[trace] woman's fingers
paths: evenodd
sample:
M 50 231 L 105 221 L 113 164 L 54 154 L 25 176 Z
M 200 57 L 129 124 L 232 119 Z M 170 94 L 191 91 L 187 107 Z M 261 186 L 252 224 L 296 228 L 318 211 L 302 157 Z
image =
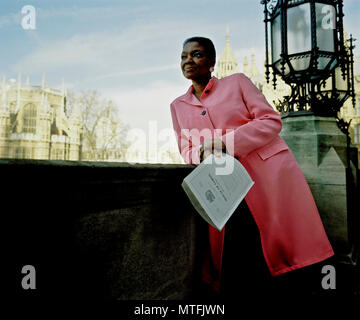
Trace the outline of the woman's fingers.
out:
M 219 157 L 221 157 L 223 153 L 223 150 L 219 149 L 215 149 L 207 148 L 209 149 L 205 149 L 203 153 L 200 156 L 200 161 L 202 161 L 208 157 L 209 155 L 214 154 L 214 156 Z
M 208 156 L 212 154 L 212 150 L 208 149 L 204 151 L 203 155 L 203 159 L 207 158 Z
M 226 153 L 226 147 L 224 143 L 221 139 L 215 138 L 217 139 L 209 139 L 204 141 L 199 149 L 199 153 L 200 161 L 203 161 L 208 155 L 213 154 L 216 156 L 220 157 L 222 153 Z
M 214 139 L 213 141 L 213 145 L 214 149 L 218 149 L 223 150 L 225 149 L 225 145 L 223 141 L 220 139 Z
M 221 152 L 223 151 L 219 149 L 215 149 L 213 152 L 214 156 L 219 157 L 221 157 L 223 152 Z

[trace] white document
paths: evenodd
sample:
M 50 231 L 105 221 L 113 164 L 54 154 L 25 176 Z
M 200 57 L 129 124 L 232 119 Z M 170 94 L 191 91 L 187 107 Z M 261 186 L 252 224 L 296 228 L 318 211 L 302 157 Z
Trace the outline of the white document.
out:
M 208 223 L 221 231 L 230 217 L 244 198 L 254 183 L 247 171 L 239 161 L 230 155 L 223 153 L 221 157 L 215 157 L 212 153 L 184 179 L 182 186 L 196 210 L 205 220 Z

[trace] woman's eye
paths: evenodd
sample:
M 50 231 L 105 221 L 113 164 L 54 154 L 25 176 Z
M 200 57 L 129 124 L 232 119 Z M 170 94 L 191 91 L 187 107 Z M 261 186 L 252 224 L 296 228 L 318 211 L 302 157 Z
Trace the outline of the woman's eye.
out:
M 199 53 L 195 53 L 193 56 L 199 58 L 203 56 Z

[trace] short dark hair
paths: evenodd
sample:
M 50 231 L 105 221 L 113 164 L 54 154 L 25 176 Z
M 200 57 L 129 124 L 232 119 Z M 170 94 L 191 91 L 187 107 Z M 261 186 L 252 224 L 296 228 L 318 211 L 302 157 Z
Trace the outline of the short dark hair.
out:
M 212 41 L 208 38 L 196 36 L 187 39 L 184 41 L 183 46 L 190 42 L 198 42 L 199 44 L 200 45 L 204 47 L 207 57 L 213 60 L 215 66 L 216 58 L 216 52 L 215 47 Z

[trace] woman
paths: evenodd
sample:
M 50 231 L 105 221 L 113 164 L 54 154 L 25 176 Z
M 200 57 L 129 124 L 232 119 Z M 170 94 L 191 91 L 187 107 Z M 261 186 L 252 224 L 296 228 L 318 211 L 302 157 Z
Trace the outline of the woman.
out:
M 184 77 L 192 81 L 192 85 L 185 94 L 175 99 L 171 104 L 171 114 L 180 152 L 187 164 L 198 164 L 211 153 L 226 152 L 238 159 L 245 167 L 255 183 L 238 209 L 221 232 L 209 225 L 210 258 L 204 262 L 203 279 L 219 292 L 224 247 L 225 270 L 223 276 L 231 282 L 226 273 L 226 257 L 227 247 L 236 246 L 227 256 L 235 254 L 237 246 L 239 251 L 251 247 L 247 253 L 255 252 L 259 247 L 262 254 L 261 259 L 255 259 L 258 254 L 249 257 L 250 261 L 242 261 L 245 272 L 251 272 L 253 266 L 259 266 L 263 261 L 272 277 L 320 262 L 330 257 L 334 254 L 325 232 L 315 203 L 302 171 L 284 140 L 279 135 L 282 126 L 281 118 L 267 102 L 262 94 L 244 74 L 236 74 L 220 79 L 211 76 L 216 60 L 215 49 L 211 40 L 201 37 L 193 37 L 184 41 L 181 57 L 181 67 Z M 242 219 L 248 219 L 248 223 L 253 223 L 252 235 L 237 239 L 235 235 L 247 232 Z M 224 246 L 225 229 L 235 229 L 226 237 Z M 237 252 L 238 256 L 243 257 L 242 252 Z M 242 274 L 243 279 L 249 276 Z M 239 243 L 247 241 L 246 245 Z

